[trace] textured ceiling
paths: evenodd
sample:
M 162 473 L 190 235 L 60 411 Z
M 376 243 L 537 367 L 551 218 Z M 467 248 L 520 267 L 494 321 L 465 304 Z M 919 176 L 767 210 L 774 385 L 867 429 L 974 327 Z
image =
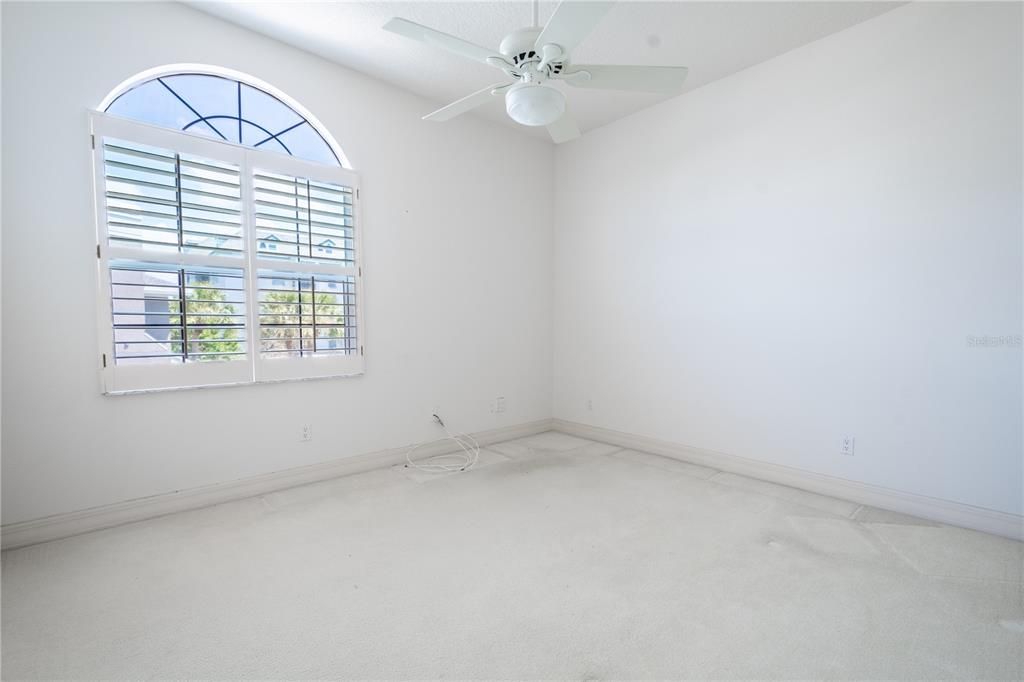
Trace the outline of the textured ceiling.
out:
M 190 1 L 193 7 L 331 60 L 435 101 L 439 107 L 505 77 L 500 71 L 403 38 L 380 29 L 387 20 L 397 15 L 494 49 L 508 32 L 531 24 L 531 5 L 527 2 L 218 2 Z M 902 4 L 895 2 L 620 2 L 614 5 L 593 33 L 572 53 L 574 63 L 666 65 L 689 66 L 688 91 L 870 18 Z M 667 98 L 663 95 L 575 89 L 560 84 L 569 96 L 569 108 L 583 131 L 593 129 Z M 507 119 L 501 97 L 479 109 L 477 114 L 544 138 L 545 131 L 521 127 Z M 540 24 L 544 24 L 554 9 L 556 2 L 540 2 Z

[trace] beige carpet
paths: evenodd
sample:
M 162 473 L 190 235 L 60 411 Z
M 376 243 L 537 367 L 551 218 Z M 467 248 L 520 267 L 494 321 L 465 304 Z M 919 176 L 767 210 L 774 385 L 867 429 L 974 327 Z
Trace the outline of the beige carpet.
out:
M 461 474 L 426 476 L 388 469 L 8 552 L 3 556 L 2 678 L 560 678 L 1024 678 L 1024 610 L 1021 543 L 936 524 L 551 432 L 490 447 L 480 468 Z

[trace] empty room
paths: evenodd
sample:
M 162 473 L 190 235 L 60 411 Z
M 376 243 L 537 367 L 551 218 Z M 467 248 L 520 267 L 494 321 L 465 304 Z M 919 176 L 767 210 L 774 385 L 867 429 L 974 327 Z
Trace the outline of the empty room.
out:
M 1024 2 L 712 1 L 0 2 L 0 118 L 2 290 L 0 492 L 3 680 L 171 680 L 1024 679 Z

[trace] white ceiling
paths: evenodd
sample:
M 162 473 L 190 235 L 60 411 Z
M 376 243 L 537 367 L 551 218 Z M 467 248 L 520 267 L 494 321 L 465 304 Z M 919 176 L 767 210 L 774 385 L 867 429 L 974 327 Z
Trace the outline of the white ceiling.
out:
M 400 16 L 494 49 L 507 33 L 530 24 L 532 6 L 526 1 L 488 2 L 268 2 L 191 0 L 189 4 L 203 11 L 326 58 L 435 101 L 438 107 L 505 78 L 499 70 L 420 44 L 380 29 L 390 17 Z M 603 64 L 681 65 L 690 67 L 686 90 L 693 89 L 855 24 L 899 6 L 900 2 L 724 2 L 620 2 L 611 9 L 597 28 L 573 53 L 573 62 Z M 583 131 L 593 129 L 668 98 L 663 95 L 563 88 L 568 93 L 570 110 Z M 506 117 L 502 98 L 497 97 L 478 114 L 531 134 L 547 138 L 545 131 L 518 126 Z M 540 2 L 540 24 L 545 23 L 556 6 L 556 2 Z

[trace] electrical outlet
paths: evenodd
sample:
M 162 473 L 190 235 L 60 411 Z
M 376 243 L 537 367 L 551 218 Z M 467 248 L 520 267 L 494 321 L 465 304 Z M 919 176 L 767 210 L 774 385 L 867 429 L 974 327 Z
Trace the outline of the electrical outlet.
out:
M 588 411 L 593 411 L 593 401 L 589 399 L 586 402 L 586 407 Z
M 301 429 L 301 433 L 300 440 L 304 442 L 312 440 L 312 424 L 304 424 Z
M 494 401 L 493 408 L 493 413 L 504 413 L 506 410 L 506 404 L 505 397 L 498 396 Z
M 841 442 L 840 453 L 844 455 L 850 456 L 854 456 L 854 438 L 851 436 L 842 436 Z

